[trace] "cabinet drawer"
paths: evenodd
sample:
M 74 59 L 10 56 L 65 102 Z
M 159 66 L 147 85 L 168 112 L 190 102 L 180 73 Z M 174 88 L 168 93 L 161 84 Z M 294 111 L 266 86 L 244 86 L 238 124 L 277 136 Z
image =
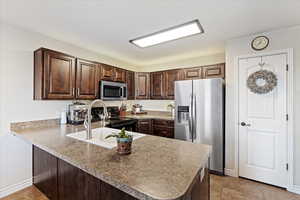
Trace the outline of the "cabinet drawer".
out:
M 156 126 L 161 126 L 172 127 L 170 128 L 174 127 L 174 121 L 168 120 L 154 119 L 153 121 L 153 125 Z
M 164 137 L 170 138 L 174 138 L 174 128 L 171 128 L 163 126 L 153 126 L 153 135 Z
M 150 134 L 152 133 L 152 121 L 151 119 L 147 119 L 145 120 L 139 120 L 137 124 L 137 131 L 141 133 Z

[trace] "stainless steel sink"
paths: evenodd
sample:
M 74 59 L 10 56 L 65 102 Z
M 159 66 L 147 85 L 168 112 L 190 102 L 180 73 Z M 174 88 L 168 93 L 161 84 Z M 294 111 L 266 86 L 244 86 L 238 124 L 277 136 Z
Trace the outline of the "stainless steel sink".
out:
M 108 128 L 104 127 L 103 128 L 99 128 L 95 129 L 92 130 L 92 138 L 89 140 L 86 139 L 86 131 L 77 132 L 69 134 L 67 136 L 81 141 L 93 144 L 106 148 L 111 149 L 117 146 L 117 143 L 116 138 L 111 138 L 105 139 L 105 137 L 113 133 L 118 133 L 121 131 L 117 129 Z M 135 140 L 144 136 L 146 136 L 144 134 L 133 132 L 128 131 L 126 132 L 130 134 L 133 136 L 133 140 Z

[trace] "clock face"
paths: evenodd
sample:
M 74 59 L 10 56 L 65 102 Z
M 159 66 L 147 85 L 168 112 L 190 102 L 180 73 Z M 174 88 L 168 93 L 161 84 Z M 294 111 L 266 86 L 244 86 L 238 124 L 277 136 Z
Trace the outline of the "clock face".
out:
M 269 39 L 265 36 L 261 36 L 257 37 L 254 39 L 253 40 L 251 44 L 251 45 L 254 50 L 262 50 L 266 48 L 269 44 Z

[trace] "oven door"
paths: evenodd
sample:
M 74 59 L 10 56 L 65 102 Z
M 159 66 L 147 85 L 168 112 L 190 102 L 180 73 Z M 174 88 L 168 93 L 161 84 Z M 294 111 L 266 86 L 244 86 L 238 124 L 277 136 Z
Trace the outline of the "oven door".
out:
M 101 81 L 100 84 L 100 92 L 99 90 L 100 95 L 100 99 L 105 100 L 126 100 L 127 98 L 126 84 L 122 83 L 113 82 L 105 81 Z

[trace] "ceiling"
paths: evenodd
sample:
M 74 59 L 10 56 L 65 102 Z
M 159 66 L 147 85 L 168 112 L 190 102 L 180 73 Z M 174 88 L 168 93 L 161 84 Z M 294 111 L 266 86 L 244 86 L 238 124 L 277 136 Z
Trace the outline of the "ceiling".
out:
M 223 53 L 226 40 L 254 33 L 300 24 L 300 0 L 153 0 L 149 1 L 135 0 L 30 0 L 23 1 L 16 0 L 1 0 L 1 19 L 5 22 L 47 35 L 60 40 L 75 44 L 102 54 L 117 58 L 135 65 L 145 65 L 163 62 L 171 58 L 175 61 L 179 59 Z M 190 21 L 198 18 L 205 31 L 203 35 L 198 35 L 151 47 L 142 49 L 130 44 L 128 40 Z

